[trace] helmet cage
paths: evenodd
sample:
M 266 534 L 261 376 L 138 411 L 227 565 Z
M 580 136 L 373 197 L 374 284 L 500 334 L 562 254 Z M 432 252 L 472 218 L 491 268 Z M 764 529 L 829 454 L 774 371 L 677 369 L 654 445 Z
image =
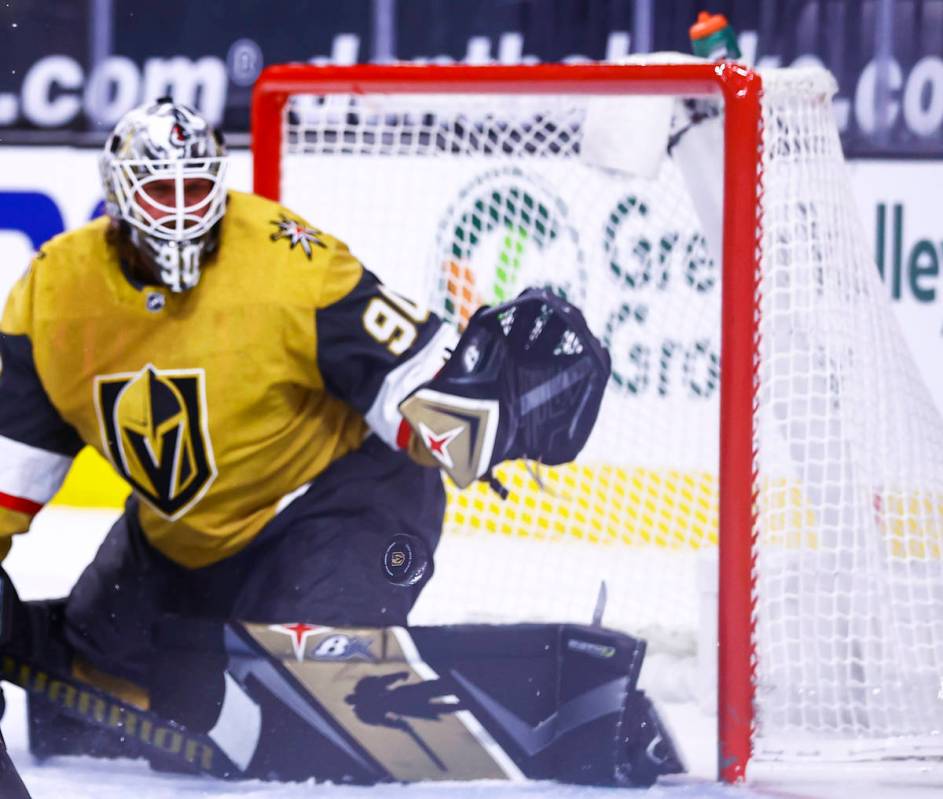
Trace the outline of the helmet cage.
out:
M 226 207 L 225 178 L 227 159 L 223 156 L 185 159 L 149 159 L 115 160 L 110 163 L 111 183 L 120 217 L 146 235 L 166 241 L 183 242 L 198 239 L 208 234 L 224 215 Z M 156 181 L 174 180 L 175 198 L 173 206 L 160 202 L 149 194 L 148 187 Z M 187 205 L 185 191 L 186 181 L 207 180 L 212 185 L 206 195 L 194 203 Z M 139 198 L 145 199 L 150 208 L 159 212 L 158 216 L 139 202 Z

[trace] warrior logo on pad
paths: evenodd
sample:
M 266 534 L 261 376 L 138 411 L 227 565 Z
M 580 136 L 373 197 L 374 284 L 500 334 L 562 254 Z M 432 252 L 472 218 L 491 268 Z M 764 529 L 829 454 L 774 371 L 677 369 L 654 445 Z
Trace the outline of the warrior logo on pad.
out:
M 180 517 L 202 497 L 217 475 L 208 433 L 205 394 L 205 375 L 203 370 L 159 370 L 148 364 L 140 372 L 100 376 L 95 379 L 95 399 L 103 445 L 113 465 L 144 499 L 162 515 L 172 520 Z

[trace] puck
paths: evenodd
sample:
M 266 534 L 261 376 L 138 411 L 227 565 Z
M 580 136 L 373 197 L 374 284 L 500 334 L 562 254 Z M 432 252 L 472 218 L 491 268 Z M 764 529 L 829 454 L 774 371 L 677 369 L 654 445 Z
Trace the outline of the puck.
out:
M 426 545 L 420 538 L 405 534 L 397 534 L 392 537 L 384 552 L 382 566 L 386 578 L 393 584 L 406 587 L 412 586 L 424 579 L 429 568 L 430 561 Z

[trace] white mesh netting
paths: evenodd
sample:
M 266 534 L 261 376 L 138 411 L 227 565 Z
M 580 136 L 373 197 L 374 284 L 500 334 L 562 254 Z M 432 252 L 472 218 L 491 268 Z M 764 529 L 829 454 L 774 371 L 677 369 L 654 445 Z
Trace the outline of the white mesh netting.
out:
M 462 325 L 476 305 L 509 299 L 526 285 L 550 285 L 578 304 L 613 356 L 613 374 L 597 428 L 576 465 L 541 471 L 544 491 L 518 463 L 497 470 L 512 496 L 504 503 L 484 485 L 458 493 L 453 488 L 435 577 L 414 612 L 412 622 L 590 620 L 601 579 L 608 584 L 607 624 L 649 637 L 654 647 L 693 655 L 701 629 L 712 614 L 709 567 L 717 547 L 720 297 L 719 233 L 703 220 L 705 206 L 719 207 L 720 181 L 694 203 L 677 158 L 661 155 L 631 172 L 586 157 L 587 117 L 600 112 L 587 97 L 570 95 L 372 95 L 294 96 L 285 111 L 281 199 L 315 226 L 346 240 L 356 256 L 395 289 L 425 302 L 452 324 Z M 756 755 L 769 758 L 943 754 L 943 462 L 943 427 L 896 326 L 857 218 L 830 109 L 832 82 L 826 73 L 764 72 L 760 330 L 756 432 Z M 754 224 L 753 208 L 725 224 Z
M 757 705 L 763 755 L 805 754 L 811 757 L 862 757 L 943 753 L 943 432 L 939 414 L 917 372 L 892 312 L 855 210 L 830 104 L 831 92 L 812 75 L 764 74 L 764 155 L 758 415 L 757 624 Z

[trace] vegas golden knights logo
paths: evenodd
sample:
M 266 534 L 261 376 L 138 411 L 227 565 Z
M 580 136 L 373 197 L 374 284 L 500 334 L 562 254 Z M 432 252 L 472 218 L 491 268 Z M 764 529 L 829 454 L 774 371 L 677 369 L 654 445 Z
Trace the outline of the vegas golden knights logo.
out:
M 102 376 L 95 379 L 95 398 L 103 443 L 113 465 L 144 499 L 163 515 L 172 520 L 181 516 L 201 498 L 217 475 L 208 433 L 205 394 L 205 375 L 203 369 L 181 370 L 159 370 L 149 365 L 139 372 Z

